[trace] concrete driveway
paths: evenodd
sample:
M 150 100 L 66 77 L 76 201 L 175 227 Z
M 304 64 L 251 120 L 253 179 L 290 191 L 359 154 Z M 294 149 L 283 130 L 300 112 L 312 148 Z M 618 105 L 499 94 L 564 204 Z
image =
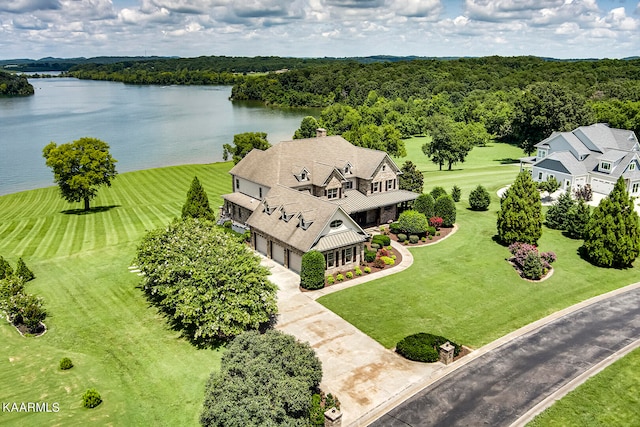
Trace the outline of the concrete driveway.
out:
M 505 339 L 504 344 L 491 349 L 425 389 L 382 417 L 372 425 L 377 426 L 456 426 L 485 425 L 496 426 L 523 425 L 537 413 L 590 376 L 592 369 L 607 365 L 623 354 L 640 345 L 640 287 L 635 285 L 606 298 L 596 298 L 594 302 L 568 314 L 559 313 L 543 321 L 541 326 L 523 335 Z
M 323 377 L 321 387 L 325 392 L 334 394 L 341 402 L 343 411 L 342 426 L 367 425 L 367 419 L 373 419 L 414 394 L 427 381 L 445 367 L 441 363 L 425 364 L 408 361 L 380 344 L 314 300 L 320 296 L 400 271 L 411 265 L 413 258 L 405 248 L 398 246 L 396 250 L 403 250 L 403 262 L 392 269 L 369 276 L 363 276 L 318 291 L 302 292 L 299 288 L 299 276 L 271 260 L 263 258 L 262 263 L 271 269 L 270 279 L 279 286 L 278 297 L 279 316 L 276 328 L 294 336 L 300 341 L 310 343 L 323 365 Z

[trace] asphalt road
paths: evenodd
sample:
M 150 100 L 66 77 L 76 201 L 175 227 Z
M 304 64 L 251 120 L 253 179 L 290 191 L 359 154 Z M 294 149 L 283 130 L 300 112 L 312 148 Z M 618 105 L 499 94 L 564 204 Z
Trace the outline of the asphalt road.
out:
M 531 408 L 588 369 L 640 338 L 640 288 L 636 288 L 590 305 L 553 321 L 537 329 L 519 337 L 479 357 L 428 387 L 378 419 L 372 426 L 509 426 Z

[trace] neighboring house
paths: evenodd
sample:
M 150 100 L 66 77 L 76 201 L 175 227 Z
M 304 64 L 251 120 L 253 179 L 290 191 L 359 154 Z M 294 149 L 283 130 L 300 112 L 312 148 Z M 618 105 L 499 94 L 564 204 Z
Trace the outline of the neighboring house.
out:
M 549 137 L 536 145 L 537 156 L 528 160 L 533 163 L 532 176 L 535 182 L 545 181 L 551 176 L 556 178 L 564 190 L 572 191 L 587 184 L 591 186 L 593 192 L 605 195 L 610 193 L 619 177 L 623 177 L 631 196 L 640 196 L 640 147 L 636 136 L 633 131 L 611 128 L 607 124 L 600 123 L 581 127 L 569 132 L 555 132 Z
M 312 249 L 324 253 L 328 272 L 348 270 L 360 264 L 363 254 L 364 242 L 369 238 L 363 227 L 387 223 L 397 219 L 400 205 L 415 199 L 417 194 L 399 189 L 398 176 L 402 173 L 387 153 L 355 146 L 339 136 L 328 136 L 320 128 L 318 137 L 281 142 L 264 151 L 254 149 L 231 169 L 233 193 L 223 195 L 222 220 L 233 220 L 234 226 L 251 230 L 251 244 L 257 251 L 295 271 L 300 272 L 301 256 Z

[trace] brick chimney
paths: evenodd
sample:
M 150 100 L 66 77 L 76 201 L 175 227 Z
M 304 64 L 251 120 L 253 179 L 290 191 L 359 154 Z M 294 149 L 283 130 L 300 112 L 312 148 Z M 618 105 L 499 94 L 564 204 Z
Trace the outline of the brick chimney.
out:
M 327 135 L 326 129 L 322 128 L 317 128 L 316 131 L 316 136 L 317 138 L 326 137 Z

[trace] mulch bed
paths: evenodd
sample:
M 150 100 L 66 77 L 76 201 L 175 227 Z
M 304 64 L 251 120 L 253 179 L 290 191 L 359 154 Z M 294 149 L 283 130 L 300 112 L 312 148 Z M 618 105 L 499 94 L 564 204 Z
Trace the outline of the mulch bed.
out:
M 7 318 L 6 320 L 15 327 L 18 332 L 23 336 L 32 336 L 37 337 L 45 334 L 47 330 L 46 326 L 41 322 L 39 326 L 34 332 L 29 330 L 26 325 L 22 324 L 16 324 L 12 322 Z

